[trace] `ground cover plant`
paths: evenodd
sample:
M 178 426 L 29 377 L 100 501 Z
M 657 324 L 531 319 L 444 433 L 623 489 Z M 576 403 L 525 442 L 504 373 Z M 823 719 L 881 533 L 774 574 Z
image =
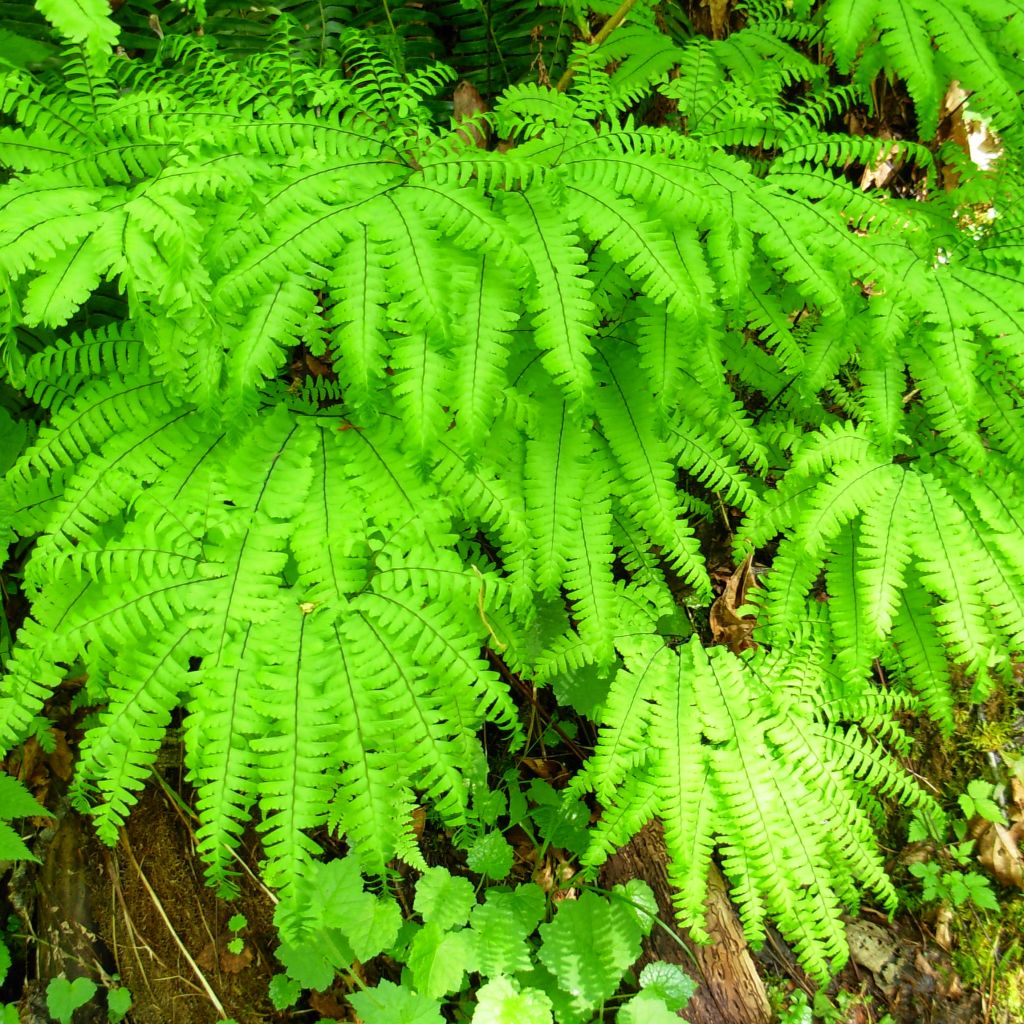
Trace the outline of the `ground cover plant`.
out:
M 519 4 L 268 9 L 47 0 L 10 18 L 0 86 L 1 531 L 17 557 L 28 612 L 6 661 L 0 715 L 3 747 L 48 734 L 47 702 L 70 674 L 86 717 L 70 798 L 114 844 L 169 734 L 180 725 L 206 878 L 226 896 L 237 890 L 235 851 L 251 821 L 262 835 L 264 881 L 281 893 L 283 945 L 302 949 L 319 927 L 301 894 L 330 834 L 343 838 L 362 876 L 380 886 L 397 860 L 426 872 L 416 811 L 463 838 L 476 875 L 507 878 L 506 801 L 491 751 L 524 743 L 519 686 L 547 688 L 563 714 L 595 723 L 593 750 L 550 798 L 572 833 L 584 880 L 651 819 L 662 822 L 678 921 L 701 938 L 708 871 L 717 857 L 752 942 L 773 922 L 816 982 L 825 983 L 848 955 L 841 912 L 866 897 L 891 910 L 896 896 L 876 840 L 886 798 L 926 813 L 930 799 L 900 763 L 907 711 L 951 729 L 957 693 L 976 700 L 1010 673 L 1024 638 L 1021 384 L 1024 355 L 1019 122 L 1024 10 L 1006 2 L 713 4 L 703 29 L 674 4 L 548 8 Z M 612 958 L 593 998 L 568 998 L 558 969 L 486 969 L 473 1020 L 590 1020 L 630 965 Z M 345 898 L 397 925 L 390 949 L 402 960 L 417 941 L 475 964 L 467 919 L 399 938 L 396 902 L 355 886 Z M 426 1021 L 465 981 L 433 982 L 422 951 L 400 996 L 362 996 L 363 1020 L 408 1019 L 413 995 Z M 1001 149 L 989 170 L 969 160 L 954 79 Z M 902 89 L 901 136 L 875 134 L 888 90 Z

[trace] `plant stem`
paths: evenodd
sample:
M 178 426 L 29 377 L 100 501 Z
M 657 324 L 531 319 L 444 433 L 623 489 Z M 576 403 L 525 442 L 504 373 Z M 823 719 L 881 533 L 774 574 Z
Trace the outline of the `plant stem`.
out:
M 623 0 L 620 6 L 608 19 L 597 34 L 592 38 L 591 43 L 594 47 L 600 46 L 626 17 L 631 9 L 635 4 L 637 0 Z M 574 75 L 574 70 L 571 65 L 566 69 L 556 85 L 556 90 L 563 93 L 568 87 Z

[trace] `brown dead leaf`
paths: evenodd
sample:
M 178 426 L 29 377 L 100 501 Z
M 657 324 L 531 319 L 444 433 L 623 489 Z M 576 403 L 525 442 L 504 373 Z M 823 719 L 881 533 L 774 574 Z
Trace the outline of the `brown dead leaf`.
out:
M 208 974 L 213 973 L 216 963 L 216 945 L 211 939 L 195 957 L 196 963 L 201 970 Z
M 568 782 L 569 776 L 565 765 L 560 761 L 553 758 L 541 758 L 525 756 L 520 759 L 521 763 L 538 777 L 548 782 L 556 788 L 561 788 Z
M 1018 845 L 1016 829 L 1012 830 L 993 821 L 979 838 L 977 847 L 979 863 L 990 872 L 1000 884 L 1024 889 L 1024 859 Z
M 533 881 L 538 885 L 555 901 L 567 899 L 576 899 L 579 895 L 575 888 L 564 889 L 565 884 L 571 880 L 578 871 L 577 867 L 570 863 L 559 851 L 551 850 L 540 865 L 533 872 Z
M 241 953 L 237 954 L 232 953 L 225 947 L 219 948 L 210 940 L 196 957 L 196 962 L 200 969 L 209 974 L 215 973 L 216 968 L 226 974 L 237 974 L 243 971 L 252 963 L 253 957 L 252 949 L 248 946 L 244 946 Z
M 323 1018 L 331 1020 L 348 1020 L 350 1009 L 342 994 L 332 991 L 325 993 L 311 993 L 309 997 L 309 1007 Z
M 55 741 L 55 748 L 53 752 L 47 755 L 47 762 L 53 775 L 66 782 L 70 781 L 73 772 L 74 756 L 67 742 L 64 731 L 53 727 L 50 731 Z
M 886 187 L 898 167 L 899 149 L 894 143 L 880 148 L 873 163 L 865 167 L 859 182 L 859 189 L 864 190 Z
M 918 951 L 914 960 L 914 968 L 924 977 L 936 980 L 940 979 L 938 974 L 922 951 Z
M 709 614 L 710 625 L 714 642 L 726 645 L 735 653 L 758 646 L 750 637 L 757 624 L 754 616 L 739 616 L 736 611 L 747 602 L 750 590 L 758 586 L 753 569 L 753 552 L 747 557 L 729 578 L 722 592 L 712 605 Z
M 1011 818 L 1014 819 L 1024 817 L 1024 782 L 1014 775 L 1011 780 L 1011 800 L 1015 809 L 1015 813 L 1011 811 Z
M 952 909 L 944 904 L 936 911 L 934 926 L 934 933 L 937 944 L 947 951 L 951 950 L 953 945 L 952 928 L 954 917 Z
M 411 815 L 414 835 L 417 840 L 422 838 L 426 823 L 426 811 L 424 807 L 418 806 L 413 809 Z
M 896 860 L 899 865 L 905 867 L 917 863 L 926 863 L 933 859 L 936 851 L 935 844 L 929 841 L 917 841 L 905 845 Z
M 702 0 L 702 6 L 708 7 L 710 11 L 712 34 L 712 39 L 719 40 L 724 38 L 727 18 L 728 0 Z
M 220 952 L 220 966 L 223 973 L 228 974 L 237 974 L 244 970 L 252 963 L 253 955 L 251 947 L 245 945 L 240 953 L 236 954 L 225 949 Z
M 466 144 L 480 148 L 486 148 L 488 140 L 489 128 L 483 116 L 489 109 L 478 90 L 468 81 L 464 80 L 457 85 L 453 97 L 453 114 L 456 124 L 461 126 L 457 134 Z
M 954 974 L 948 979 L 943 987 L 944 994 L 948 999 L 957 1000 L 961 998 L 964 994 L 963 984 L 960 978 Z
M 513 846 L 515 863 L 526 865 L 535 864 L 537 857 L 538 848 L 527 834 L 520 826 L 516 825 L 505 833 L 505 839 Z

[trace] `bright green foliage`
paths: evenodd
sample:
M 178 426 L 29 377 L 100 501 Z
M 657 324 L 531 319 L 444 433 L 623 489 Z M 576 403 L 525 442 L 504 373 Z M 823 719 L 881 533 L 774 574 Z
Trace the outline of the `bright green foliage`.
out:
M 643 882 L 632 882 L 606 896 L 584 891 L 578 900 L 566 899 L 549 909 L 544 891 L 535 884 L 488 889 L 483 901 L 478 903 L 470 881 L 439 867 L 428 869 L 417 886 L 415 911 L 419 920 L 399 925 L 396 903 L 367 892 L 352 857 L 317 866 L 311 879 L 289 889 L 274 918 L 286 942 L 276 951 L 287 972 L 271 982 L 271 998 L 280 1009 L 296 1002 L 301 988 L 327 989 L 337 971 L 382 952 L 406 966 L 400 987 L 384 982 L 376 989 L 348 997 L 363 1019 L 389 1024 L 406 1018 L 432 1020 L 444 1002 L 462 996 L 461 1006 L 474 1022 L 492 1024 L 577 1024 L 594 1019 L 604 1001 L 616 993 L 641 952 L 640 939 L 650 931 L 656 910 L 653 894 Z M 695 986 L 679 969 L 660 962 L 644 969 L 634 1013 L 682 1008 Z M 484 982 L 467 994 L 469 973 L 478 974 Z M 394 920 L 380 912 L 383 907 L 395 908 Z
M 472 884 L 467 878 L 451 875 L 445 868 L 431 868 L 423 873 L 417 884 L 414 908 L 428 924 L 433 923 L 443 930 L 465 924 L 476 901 Z
M 49 812 L 39 805 L 23 785 L 4 772 L 0 772 L 0 861 L 38 860 L 30 851 L 21 837 L 10 824 L 11 819 L 36 816 L 49 817 Z M 11 964 L 11 954 L 5 942 L 0 937 L 0 983 L 3 983 Z
M 473 872 L 499 881 L 507 877 L 512 868 L 514 853 L 512 846 L 505 840 L 499 832 L 489 832 L 482 835 L 476 839 L 467 851 L 467 865 Z
M 275 913 L 275 923 L 285 943 L 278 952 L 278 956 L 288 969 L 290 975 L 307 987 L 326 988 L 335 971 L 355 960 L 367 961 L 389 948 L 395 942 L 401 923 L 401 913 L 395 900 L 365 891 L 358 861 L 351 856 L 312 866 L 309 873 L 290 887 L 286 898 L 279 903 Z
M 364 1024 L 443 1024 L 444 1019 L 436 1002 L 404 986 L 400 987 L 387 980 L 383 980 L 375 987 L 351 994 L 349 998 Z
M 560 1020 L 581 1020 L 615 992 L 622 974 L 639 957 L 641 937 L 651 928 L 651 919 L 622 901 L 609 901 L 587 891 L 578 900 L 563 902 L 555 919 L 538 930 L 543 941 L 537 954 L 541 964 L 561 983 L 556 1004 Z
M 318 49 L 285 17 L 244 60 L 228 37 L 167 34 L 158 60 L 112 55 L 108 20 L 59 0 L 42 8 L 73 44 L 46 76 L 12 69 L 0 81 L 0 354 L 10 387 L 32 402 L 44 423 L 7 474 L 0 515 L 35 546 L 24 577 L 33 608 L 3 682 L 0 743 L 18 743 L 72 663 L 81 663 L 99 717 L 84 739 L 74 794 L 109 842 L 145 784 L 173 713 L 185 710 L 186 759 L 197 796 L 199 848 L 213 882 L 231 890 L 231 851 L 252 816 L 263 834 L 268 880 L 304 892 L 323 826 L 344 834 L 359 859 L 332 870 L 358 912 L 312 922 L 324 941 L 281 956 L 292 975 L 310 986 L 379 943 L 348 921 L 397 923 L 391 902 L 352 886 L 359 869 L 379 877 L 395 855 L 422 869 L 411 811 L 425 801 L 448 827 L 493 826 L 480 728 L 490 722 L 518 742 L 517 710 L 496 663 L 585 707 L 601 725 L 597 748 L 572 793 L 595 793 L 605 810 L 583 857 L 594 868 L 652 817 L 663 821 L 681 918 L 700 935 L 706 868 L 717 845 L 750 937 L 772 917 L 818 979 L 847 955 L 838 913 L 864 889 L 892 903 L 873 835 L 879 793 L 924 804 L 881 743 L 902 739 L 893 715 L 917 703 L 947 727 L 951 720 L 950 658 L 982 690 L 1024 644 L 1024 431 L 1019 400 L 1024 368 L 1017 70 L 1023 15 L 1009 4 L 747 4 L 746 27 L 719 41 L 659 29 L 651 3 L 597 52 L 578 46 L 567 92 L 519 80 L 498 95 L 490 122 L 503 150 L 475 148 L 430 105 L 457 77 L 446 66 L 396 62 L 363 35 L 337 35 Z M 756 650 L 709 649 L 664 625 L 713 598 L 699 535 L 733 508 L 737 550 L 765 562 Z M 903 77 L 917 106 L 919 136 L 886 149 L 891 163 L 921 168 L 915 199 L 855 187 L 884 144 L 828 132 L 884 69 Z M 962 183 L 951 193 L 935 188 L 933 128 L 946 83 L 954 75 L 1003 112 L 1002 157 L 987 175 L 958 162 Z M 597 975 L 560 940 L 584 902 L 546 937 L 536 976 L 581 973 L 578 993 L 543 987 L 561 1020 L 587 1013 L 632 949 L 633 926 L 619 920 Z M 357 1007 L 364 1021 L 435 1019 L 431 998 L 384 986 Z M 414 972 L 433 993 L 457 982 L 432 968 L 454 921 L 430 920 L 419 934 Z M 630 109 L 655 91 L 675 106 L 669 125 L 640 126 Z M 835 74 L 807 55 L 828 46 Z M 495 1013 L 518 993 L 497 988 Z
M 5 773 L 0 771 L 0 860 L 6 861 L 21 860 L 38 860 L 29 850 L 24 841 L 9 823 L 13 819 L 27 817 L 50 817 L 49 812 L 34 799 L 21 783 Z
M 52 978 L 47 986 L 46 998 L 47 1008 L 52 1017 L 62 1024 L 70 1024 L 75 1010 L 89 1002 L 97 992 L 97 986 L 90 978 L 78 977 L 71 981 L 62 976 Z
M 108 989 L 107 996 L 108 1019 L 111 1024 L 116 1024 L 125 1018 L 132 1005 L 132 998 L 130 990 L 122 986 Z
M 976 861 L 975 840 L 967 836 L 972 817 L 978 817 L 1002 827 L 1007 819 L 994 798 L 996 786 L 976 778 L 956 800 L 964 817 L 950 820 L 941 809 L 935 808 L 930 814 L 919 810 L 913 816 L 907 831 L 910 843 L 922 843 L 922 849 L 931 852 L 933 859 L 911 863 L 906 870 L 921 883 L 920 899 L 926 903 L 938 902 L 957 907 L 969 902 L 982 909 L 997 911 L 999 904 L 991 884 L 987 878 L 972 869 Z
M 996 787 L 982 779 L 974 779 L 968 785 L 965 792 L 958 797 L 958 804 L 965 818 L 969 821 L 975 814 L 988 821 L 1004 824 L 1006 820 L 1002 810 L 994 798 Z
M 542 993 L 535 989 L 520 990 L 512 980 L 500 976 L 480 987 L 477 996 L 477 1005 L 472 1018 L 473 1024 L 552 1024 L 551 1001 Z

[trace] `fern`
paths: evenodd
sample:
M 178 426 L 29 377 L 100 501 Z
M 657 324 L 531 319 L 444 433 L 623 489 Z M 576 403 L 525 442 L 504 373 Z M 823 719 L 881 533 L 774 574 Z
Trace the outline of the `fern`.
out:
M 111 841 L 147 780 L 171 719 L 180 713 L 209 879 L 231 890 L 231 853 L 252 818 L 261 832 L 268 880 L 299 892 L 325 829 L 343 833 L 367 873 L 381 877 L 395 856 L 424 868 L 411 813 L 424 800 L 449 827 L 486 825 L 488 766 L 480 731 L 488 724 L 520 743 L 518 713 L 498 667 L 552 688 L 601 723 L 597 748 L 573 786 L 602 805 L 585 858 L 592 869 L 654 816 L 663 821 L 681 918 L 700 935 L 708 863 L 719 855 L 752 939 L 773 919 L 820 980 L 846 957 L 839 914 L 864 891 L 893 904 L 872 832 L 877 794 L 923 802 L 885 746 L 900 742 L 895 713 L 914 705 L 951 725 L 950 658 L 984 689 L 1024 643 L 1019 402 L 1022 369 L 1019 223 L 977 232 L 945 197 L 907 203 L 851 185 L 879 156 L 881 139 L 837 140 L 834 120 L 859 98 L 869 68 L 900 64 L 927 140 L 945 76 L 962 61 L 981 97 L 1004 99 L 1014 34 L 970 63 L 950 39 L 961 22 L 989 39 L 1000 15 L 900 6 L 857 13 L 833 1 L 822 8 L 748 5 L 746 27 L 723 40 L 666 39 L 645 6 L 628 31 L 577 51 L 565 89 L 524 81 L 506 88 L 488 119 L 506 152 L 472 146 L 432 100 L 454 75 L 414 57 L 435 9 L 408 4 L 380 46 L 366 36 L 279 23 L 255 48 L 241 45 L 225 8 L 208 8 L 209 36 L 167 35 L 156 61 L 109 53 L 114 23 L 88 6 L 53 17 L 69 40 L 58 72 L 6 72 L 0 87 L 2 345 L 6 377 L 38 411 L 40 430 L 6 473 L 0 510 L 20 537 L 35 539 L 24 577 L 33 606 L 3 680 L 0 738 L 9 747 L 29 733 L 70 664 L 82 664 L 97 721 L 87 729 L 73 795 Z M 659 623 L 712 601 L 705 546 L 714 520 L 771 563 L 758 603 L 757 649 L 740 652 L 669 640 Z M 1017 140 L 1008 126 L 1005 164 L 964 188 L 973 201 L 1019 190 Z M 846 82 L 835 86 L 805 52 L 820 24 Z M 640 125 L 638 111 L 649 89 L 679 107 L 666 125 Z M 923 169 L 926 193 L 932 150 L 908 140 L 892 151 Z M 875 661 L 891 671 L 893 688 L 878 685 Z

